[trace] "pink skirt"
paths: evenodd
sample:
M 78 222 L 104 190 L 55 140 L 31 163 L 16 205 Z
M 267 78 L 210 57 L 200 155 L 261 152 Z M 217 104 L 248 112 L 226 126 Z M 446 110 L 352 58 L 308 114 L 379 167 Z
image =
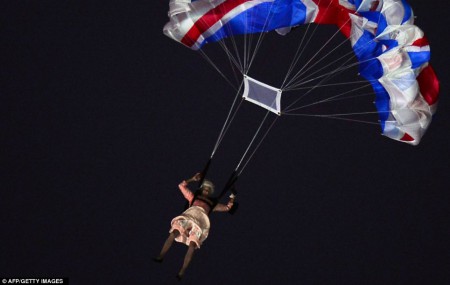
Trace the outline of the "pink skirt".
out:
M 190 242 L 194 242 L 199 249 L 204 240 L 208 237 L 210 226 L 210 221 L 208 216 L 203 208 L 196 206 L 192 206 L 182 213 L 181 215 L 174 218 L 171 223 L 171 228 L 169 232 L 172 233 L 175 229 L 181 233 L 174 239 L 178 242 L 183 243 L 189 246 Z

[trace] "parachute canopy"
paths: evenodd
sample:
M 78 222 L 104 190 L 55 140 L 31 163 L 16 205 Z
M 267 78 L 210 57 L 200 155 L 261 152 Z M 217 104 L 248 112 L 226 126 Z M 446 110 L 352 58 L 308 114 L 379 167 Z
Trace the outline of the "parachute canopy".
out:
M 413 11 L 405 0 L 227 0 L 170 0 L 169 21 L 164 28 L 164 33 L 171 38 L 194 50 L 201 49 L 203 45 L 238 35 L 265 32 L 276 30 L 281 34 L 286 34 L 293 27 L 307 23 L 326 24 L 333 24 L 349 39 L 355 55 L 359 62 L 360 75 L 370 82 L 376 95 L 375 102 L 383 134 L 388 137 L 414 145 L 418 144 L 429 125 L 437 106 L 439 83 L 434 71 L 428 62 L 430 58 L 430 46 L 424 34 L 414 23 Z M 247 78 L 243 80 L 249 88 L 259 81 Z

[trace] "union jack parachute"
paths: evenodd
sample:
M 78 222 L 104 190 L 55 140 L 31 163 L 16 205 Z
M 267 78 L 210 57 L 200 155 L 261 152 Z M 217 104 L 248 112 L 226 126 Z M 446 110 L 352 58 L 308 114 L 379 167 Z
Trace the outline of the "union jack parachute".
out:
M 387 137 L 414 145 L 418 144 L 427 129 L 436 110 L 439 90 L 439 83 L 434 71 L 429 63 L 430 57 L 429 43 L 423 32 L 415 25 L 413 12 L 406 0 L 218 0 L 170 0 L 169 21 L 164 28 L 164 33 L 169 37 L 194 50 L 202 50 L 205 44 L 219 41 L 241 35 L 276 31 L 284 36 L 294 27 L 311 23 L 336 25 L 341 33 L 348 39 L 358 62 L 360 75 L 370 83 L 375 94 L 375 103 L 382 132 Z M 242 72 L 247 86 L 249 81 L 245 68 Z M 281 88 L 279 92 L 275 88 L 268 86 L 277 93 L 276 100 L 280 100 Z M 258 80 L 249 79 L 252 84 L 256 84 Z M 249 89 L 243 91 L 249 98 Z M 261 88 L 252 88 L 260 90 L 267 85 L 261 84 Z

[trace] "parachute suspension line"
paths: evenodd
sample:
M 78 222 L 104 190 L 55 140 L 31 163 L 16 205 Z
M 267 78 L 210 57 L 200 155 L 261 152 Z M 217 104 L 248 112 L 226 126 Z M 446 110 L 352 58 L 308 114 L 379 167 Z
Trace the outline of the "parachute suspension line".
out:
M 235 183 L 244 170 L 251 159 L 266 137 L 268 133 L 272 128 L 275 122 L 279 118 L 276 116 L 274 120 L 263 136 L 258 143 L 256 147 L 252 152 L 242 168 L 239 171 L 239 168 L 247 154 L 253 144 L 270 112 L 268 111 L 259 126 L 251 141 L 235 169 L 230 176 L 224 187 L 217 198 L 221 199 L 230 188 L 232 188 Z M 208 162 L 207 167 L 209 166 L 211 158 Z M 230 126 L 228 125 L 227 129 Z
M 293 111 L 301 109 L 315 105 L 328 102 L 335 101 L 343 98 L 340 97 L 344 95 L 345 95 L 364 88 L 369 87 L 372 85 L 370 84 L 366 84 L 366 85 L 338 94 L 322 100 L 318 101 L 305 105 L 296 108 L 292 108 L 282 114 L 288 114 Z M 371 93 L 366 93 L 366 95 L 371 94 L 373 94 L 373 92 Z M 348 98 L 353 98 L 351 97 L 350 97 Z
M 303 81 L 298 82 L 297 84 L 293 85 L 289 88 L 288 88 L 283 91 L 289 91 L 298 89 L 298 87 L 303 85 L 307 83 L 309 83 L 321 78 L 330 76 L 334 74 L 337 74 L 351 68 L 356 66 L 360 64 L 359 63 L 355 63 L 353 64 L 335 69 L 329 72 L 323 74 L 311 79 Z
M 244 170 L 250 161 L 253 157 L 256 152 L 259 148 L 262 143 L 265 139 L 267 135 L 272 128 L 279 117 L 280 116 L 276 116 L 272 123 L 266 131 L 261 139 L 253 151 L 250 155 L 248 159 L 246 161 L 243 167 L 239 170 L 238 175 L 239 177 L 241 174 Z
M 294 87 L 295 87 L 305 83 L 310 82 L 327 75 L 328 74 L 333 73 L 336 71 L 342 71 L 353 67 L 365 62 L 370 61 L 377 58 L 371 58 L 350 64 L 346 66 L 344 65 L 351 60 L 356 56 L 353 50 L 348 52 L 339 58 L 331 62 L 318 70 L 307 75 L 307 76 L 303 77 L 303 81 L 298 81 L 300 82 L 290 87 Z M 329 73 L 319 76 L 310 80 L 306 81 L 305 80 L 318 73 L 329 66 L 343 59 L 351 54 L 351 57 L 346 60 L 337 68 Z M 365 44 L 362 48 L 366 45 L 371 43 L 375 40 L 371 40 Z M 288 89 L 285 90 L 291 90 L 290 88 Z
M 342 70 L 337 69 L 332 72 L 331 72 L 321 80 L 313 87 L 308 91 L 302 95 L 288 106 L 288 107 L 284 109 L 287 111 L 290 111 L 290 108 L 299 101 L 307 95 L 317 88 L 324 82 L 328 80 Z
M 338 62 L 342 59 L 348 56 L 349 55 L 353 55 L 343 63 L 344 64 L 348 62 L 348 61 L 355 57 L 356 56 L 352 53 L 354 52 L 352 51 L 331 62 L 319 69 L 315 71 L 308 74 L 307 76 L 303 77 L 303 80 L 305 80 L 320 72 L 330 66 Z M 297 83 L 292 85 L 291 88 L 287 88 L 286 90 L 291 90 L 292 87 L 295 87 L 303 83 L 304 83 L 304 81 L 300 81 Z M 347 66 L 344 66 L 345 69 L 347 69 L 357 65 L 359 65 L 359 63 L 353 63 Z M 308 82 L 312 81 L 318 78 L 320 78 L 320 76 L 308 81 Z
M 260 33 L 258 40 L 253 51 L 250 55 L 250 60 L 245 71 L 244 70 L 244 74 L 248 74 L 248 73 L 253 62 L 260 47 L 265 36 L 265 34 L 264 33 Z
M 304 72 L 303 72 L 307 66 L 311 63 L 311 61 L 315 59 L 326 46 L 335 38 L 337 34 L 339 34 L 341 27 L 342 27 L 348 23 L 349 20 L 350 22 L 350 18 L 349 18 L 328 40 L 303 66 L 295 75 L 289 82 L 286 86 L 287 87 L 297 80 L 300 76 L 304 74 Z M 326 57 L 332 53 L 335 49 L 332 50 L 332 51 L 328 53 L 325 57 Z M 316 62 L 312 67 L 316 65 L 319 62 Z M 332 3 L 331 0 L 329 5 Z M 327 10 L 329 7 L 328 5 Z M 344 42 L 347 41 L 346 39 Z
M 235 66 L 237 68 L 242 72 L 243 68 L 239 58 L 237 60 L 236 58 L 232 53 L 228 47 L 224 39 L 222 39 L 218 41 L 219 44 L 222 48 L 229 59 Z
M 348 56 L 351 55 L 351 57 L 344 61 L 339 67 L 332 71 L 328 73 L 319 76 L 310 80 L 306 81 L 300 81 L 296 84 L 292 85 L 290 88 L 286 88 L 285 91 L 293 90 L 293 87 L 296 87 L 302 84 L 313 81 L 320 78 L 336 72 L 345 70 L 358 65 L 362 63 L 370 61 L 376 58 L 370 58 L 365 60 L 361 60 L 360 62 L 353 63 L 349 65 L 345 66 L 345 64 L 355 57 L 356 57 L 355 52 L 351 50 L 339 58 L 331 62 L 318 70 L 311 73 L 302 79 L 305 80 L 318 73 L 324 69 L 335 63 L 336 63 Z M 373 39 L 365 43 L 361 48 L 361 49 L 375 41 L 375 39 Z
M 244 57 L 245 55 L 244 64 L 244 74 L 248 74 L 247 73 L 249 67 L 250 59 L 253 53 L 253 43 L 254 33 L 250 31 L 249 30 L 249 22 L 253 22 L 254 14 L 255 10 L 251 8 L 248 14 L 247 12 L 246 14 L 245 30 L 244 37 Z M 249 17 L 247 16 L 250 12 L 250 16 Z
M 242 70 L 239 70 L 238 68 L 239 74 L 236 70 L 237 67 L 235 66 L 230 58 L 228 58 L 229 60 L 230 66 L 233 73 L 234 78 L 236 82 L 236 85 L 239 85 L 241 80 L 242 79 L 238 78 L 239 77 L 237 76 L 242 74 Z
M 212 152 L 210 156 L 211 160 L 213 158 L 221 142 L 234 118 L 241 104 L 239 104 L 237 108 L 234 108 L 236 104 L 238 98 L 243 85 L 243 83 L 241 83 L 238 90 L 237 91 L 234 99 L 228 113 L 221 130 L 217 139 L 214 147 Z M 242 99 L 241 102 L 242 104 Z M 234 110 L 234 115 L 233 113 Z
M 310 41 L 311 41 L 312 37 L 317 29 L 318 25 L 316 25 L 314 30 L 299 54 L 300 49 L 302 46 L 307 34 L 308 34 L 310 26 L 311 26 L 312 22 L 309 22 L 307 26 L 306 30 L 302 37 L 301 41 L 294 56 L 293 60 L 280 88 L 283 91 L 287 80 L 290 76 L 293 70 L 297 64 L 306 48 Z M 321 0 L 319 0 L 316 6 L 320 6 L 320 4 Z M 330 5 L 326 8 L 328 9 Z
M 247 74 L 250 69 L 253 62 L 259 49 L 264 38 L 266 33 L 262 32 L 261 32 L 258 38 L 258 40 L 254 50 L 247 68 L 244 73 L 245 74 Z M 271 15 L 271 16 L 266 18 L 262 30 L 264 30 L 269 22 L 272 20 L 273 15 L 271 13 L 275 1 L 270 4 L 268 15 Z
M 242 75 L 243 70 L 243 66 L 241 61 L 239 57 L 239 53 L 237 51 L 237 46 L 234 37 L 229 37 L 234 49 L 236 56 L 234 56 L 228 47 L 227 43 L 226 42 L 226 38 L 221 38 L 218 42 L 226 54 L 230 62 L 231 69 L 235 78 L 236 82 L 239 84 L 240 80 L 238 76 Z M 226 25 L 227 28 L 229 33 L 231 33 L 231 29 L 230 26 Z M 236 71 L 236 67 L 239 71 L 239 73 L 237 72 Z
M 332 119 L 339 120 L 349 121 L 354 122 L 367 124 L 380 126 L 379 125 L 379 123 L 377 123 L 369 121 L 361 120 L 346 118 L 338 117 L 339 114 L 331 115 L 308 114 L 295 114 L 283 113 L 284 115 L 293 116 L 315 117 L 322 118 Z M 379 114 L 379 112 L 367 112 L 363 113 L 355 113 L 350 115 L 359 115 L 375 113 L 373 114 Z
M 242 67 L 233 55 L 226 44 L 225 39 L 224 40 L 223 38 L 218 41 L 219 44 L 222 48 L 227 56 L 228 59 L 230 64 L 231 70 L 236 81 L 237 85 L 239 85 L 240 79 L 238 78 L 238 74 L 241 75 L 242 73 Z M 239 73 L 235 70 L 239 70 Z
M 285 89 L 285 91 L 287 91 L 296 90 L 298 86 L 301 86 L 305 84 L 316 80 L 320 78 L 344 71 L 351 68 L 372 60 L 376 58 L 372 58 L 358 62 L 357 62 L 344 66 L 351 58 L 349 58 L 339 67 L 329 72 L 316 77 L 308 80 L 303 81 L 299 81 L 298 83 L 293 85 L 289 88 Z M 308 76 L 303 79 L 305 79 L 311 76 Z M 316 73 L 318 72 L 313 72 Z M 370 80 L 365 80 L 368 81 Z
M 314 88 L 318 88 L 334 86 L 341 86 L 357 84 L 371 82 L 376 82 L 376 80 L 363 80 L 359 81 L 354 81 L 350 82 L 336 83 L 324 84 L 317 86 L 308 86 L 300 87 L 289 89 L 290 91 L 295 90 L 302 90 Z
M 267 111 L 266 114 L 263 119 L 253 137 L 247 148 L 241 158 L 238 164 L 235 169 L 235 171 L 237 171 L 242 163 L 248 152 L 253 144 L 261 129 L 270 112 L 271 111 Z
M 244 28 L 245 26 L 244 40 L 243 55 L 244 69 L 245 71 L 247 67 L 247 49 L 250 49 L 250 47 L 247 47 L 247 41 L 248 39 L 246 35 L 248 34 L 248 25 L 249 17 L 248 19 L 248 14 L 247 12 L 245 17 L 245 21 Z
M 252 52 L 253 41 L 254 37 L 254 33 L 246 33 L 246 38 L 248 35 L 249 39 L 249 47 L 247 51 L 246 62 L 245 70 L 248 70 L 249 66 L 249 59 L 251 58 Z M 250 18 L 253 19 L 254 15 L 254 9 L 251 9 L 251 14 Z M 247 23 L 246 29 L 248 29 L 248 25 Z
M 217 66 L 205 53 L 202 49 L 200 49 L 198 50 L 205 60 L 212 65 L 215 70 L 225 79 L 227 83 L 231 85 L 234 90 L 237 90 L 235 85 L 229 80 Z
M 234 38 L 235 37 L 230 37 L 233 47 L 235 53 L 238 61 L 239 63 L 240 68 L 241 72 L 241 74 L 244 69 L 244 62 L 243 64 L 240 56 L 239 50 L 237 46 L 236 41 Z
M 338 96 L 329 97 L 329 98 L 306 105 L 300 106 L 299 108 L 291 109 L 291 111 L 300 109 L 305 108 L 310 106 L 315 105 L 322 103 L 334 102 L 339 101 L 347 100 L 356 98 L 365 97 L 371 95 L 375 95 L 376 93 L 372 91 L 372 92 L 347 96 L 342 96 L 336 97 Z M 357 90 L 362 89 L 366 87 L 368 87 L 371 85 L 365 85 L 367 86 L 363 86 L 360 88 L 356 88 L 347 92 L 340 94 L 343 95 L 347 93 L 350 93 Z
M 318 105 L 316 104 L 331 102 L 340 101 L 357 98 L 360 97 L 365 97 L 371 95 L 375 95 L 375 92 L 371 92 L 360 94 L 348 96 L 340 96 L 343 95 L 362 89 L 366 87 L 370 87 L 372 85 L 366 85 L 359 88 L 356 88 L 347 92 L 342 93 L 338 96 L 336 96 L 330 97 L 321 101 L 315 102 L 311 104 L 305 105 L 295 109 L 291 109 L 291 111 L 294 110 L 296 110 L 308 107 L 314 105 Z
M 242 98 L 239 103 L 239 104 L 234 111 L 232 116 L 224 130 L 223 134 L 218 142 L 218 145 L 220 145 L 222 141 L 225 136 L 225 135 L 230 127 L 232 122 L 233 122 L 236 115 L 241 106 L 244 101 L 244 98 Z
M 354 66 L 358 65 L 362 62 L 364 62 L 372 60 L 373 59 L 367 59 L 367 60 L 355 63 L 345 67 L 342 67 L 348 60 L 341 65 L 342 66 L 326 74 L 322 75 L 310 80 L 297 84 L 296 86 L 300 86 L 302 84 L 313 81 L 320 78 L 324 77 L 322 80 L 307 92 L 302 95 L 296 100 L 287 107 L 286 111 L 296 110 L 294 109 L 288 109 L 290 108 L 299 101 L 315 89 L 319 87 L 320 87 L 321 83 L 324 82 L 340 72 L 341 72 Z M 294 89 L 290 89 L 288 90 L 292 90 Z
M 292 103 L 285 109 L 287 113 L 288 112 L 298 109 L 299 108 L 293 109 L 288 109 L 290 108 L 300 100 L 303 98 L 315 89 L 320 86 L 322 82 L 324 82 L 332 77 L 338 73 L 342 69 L 341 67 L 331 72 L 330 72 L 328 76 L 324 77 L 323 79 L 319 81 L 319 83 L 312 88 L 307 92 L 305 93 Z M 360 88 L 363 88 L 371 85 L 372 84 L 368 84 L 362 87 Z M 365 61 L 369 61 L 373 59 L 369 59 Z M 348 60 L 347 61 L 343 63 L 345 64 Z M 355 63 L 358 64 L 360 63 Z M 373 64 L 372 62 L 371 64 Z M 353 89 L 352 91 L 354 91 Z
M 313 37 L 318 27 L 318 25 L 316 25 L 313 30 L 307 41 L 303 47 L 301 52 L 298 58 L 296 63 L 299 61 L 303 53 L 307 48 Z M 288 86 L 294 81 L 296 80 L 297 72 L 296 75 L 294 75 L 286 84 L 287 79 L 288 79 L 286 75 L 286 78 L 284 80 L 283 85 L 281 89 L 284 90 Z M 292 70 L 289 75 L 290 77 L 292 73 L 294 71 Z
M 238 63 L 241 73 L 243 72 L 244 68 L 243 64 L 241 60 L 236 42 L 235 38 L 233 37 L 228 37 L 232 44 L 236 57 L 233 57 L 236 64 Z M 219 40 L 219 42 L 229 57 L 232 56 L 231 53 L 228 48 L 225 41 L 225 38 L 223 38 Z M 229 25 L 225 25 L 227 28 L 229 33 L 232 34 L 232 31 L 230 26 Z M 226 14 L 226 10 L 225 12 L 223 5 L 222 8 L 221 12 L 222 14 Z M 237 57 L 237 62 L 236 60 Z
M 375 95 L 376 93 L 372 91 L 373 92 L 371 92 L 360 94 L 348 96 L 336 98 L 330 98 L 326 101 L 329 102 L 336 101 L 340 101 L 345 100 L 352 99 L 360 97 L 365 97 L 371 95 Z M 354 91 L 353 89 L 352 91 Z
M 314 67 L 325 59 L 338 49 L 340 47 L 344 44 L 348 42 L 350 40 L 348 39 L 344 40 L 340 43 L 340 44 L 335 47 L 329 52 L 324 56 L 306 69 L 302 72 L 299 75 L 298 73 L 297 79 L 301 77 L 303 75 L 309 71 Z M 311 75 L 311 73 L 309 73 L 307 77 L 310 77 Z M 330 64 L 327 65 L 327 66 L 328 67 Z M 327 44 L 328 43 L 324 44 L 327 45 Z M 335 60 L 334 62 L 336 62 Z
M 228 46 L 225 38 L 221 38 L 221 39 L 217 41 L 222 48 L 229 59 L 235 66 L 235 67 L 239 69 L 239 70 L 241 74 L 243 70 L 243 66 L 239 56 L 239 53 L 237 51 L 237 46 L 234 38 L 232 37 L 228 37 L 229 41 L 231 41 L 235 55 L 231 52 L 229 47 Z M 227 28 L 229 33 L 231 33 L 231 29 L 227 24 L 226 26 Z M 235 70 L 236 69 L 232 68 L 232 71 L 236 74 Z M 225 12 L 222 7 L 222 13 L 226 13 Z
M 236 52 L 237 48 L 234 38 L 230 37 L 231 38 L 223 38 L 218 41 L 219 44 L 222 48 L 226 54 L 233 62 L 238 69 L 242 72 L 243 68 L 243 65 L 238 53 Z M 228 47 L 227 40 L 231 41 L 232 48 Z
M 245 43 L 246 36 L 244 33 L 244 52 L 243 59 L 241 59 L 241 52 L 238 47 L 235 37 L 225 37 L 221 38 L 218 42 L 226 54 L 234 64 L 239 70 L 241 75 L 245 73 L 246 60 L 245 57 L 246 41 Z M 233 34 L 232 30 L 230 25 L 225 25 L 226 29 L 227 29 L 229 34 Z M 222 6 L 222 10 L 221 13 L 226 14 L 226 12 Z M 228 46 L 227 41 L 231 42 L 231 48 Z M 233 68 L 233 73 L 234 71 L 236 76 L 236 73 L 234 69 Z
M 308 40 L 307 41 L 303 47 L 301 52 L 295 64 L 296 65 L 301 56 L 308 46 L 315 34 L 318 27 L 318 25 L 315 25 L 315 26 L 311 34 L 311 35 L 308 36 Z M 285 76 L 285 78 L 282 85 L 281 90 L 284 90 L 284 87 L 290 85 L 291 83 L 291 81 L 295 80 L 296 75 L 294 75 L 294 77 L 290 79 L 290 80 L 286 85 L 285 83 L 292 72 L 292 70 Z M 313 22 L 309 22 L 308 25 L 307 29 L 303 37 L 303 38 L 307 35 L 309 28 L 312 23 Z M 331 5 L 331 0 L 330 2 L 325 10 L 328 10 Z M 317 4 L 317 6 L 321 6 L 320 5 L 321 0 L 319 0 Z M 303 42 L 303 39 L 302 40 L 300 46 Z M 293 65 L 292 69 L 295 67 Z
M 286 91 L 291 90 L 295 90 L 295 88 L 305 83 L 310 82 L 322 77 L 331 75 L 337 72 L 340 72 L 347 69 L 360 64 L 363 62 L 373 60 L 374 58 L 369 59 L 359 62 L 350 65 L 343 68 L 341 67 L 344 65 L 349 61 L 355 57 L 355 55 L 354 51 L 350 51 L 339 58 L 316 71 L 309 74 L 305 77 L 304 76 L 304 80 L 314 75 L 333 64 L 348 56 L 348 55 L 352 55 L 351 57 L 344 62 L 341 66 L 337 68 L 333 71 L 327 74 L 320 76 L 317 77 L 311 80 L 301 82 L 301 81 L 296 84 L 293 85 L 288 88 L 285 89 Z M 306 70 L 299 75 L 300 76 L 304 74 L 321 61 L 337 49 L 337 47 L 336 47 L 320 60 L 311 66 Z M 376 40 L 374 39 L 373 39 L 363 45 L 365 46 L 370 44 Z M 297 102 L 299 100 L 307 94 L 304 94 L 304 95 L 291 105 L 291 106 Z M 344 43 L 350 39 L 346 39 L 348 40 L 343 41 L 338 47 L 342 45 Z M 290 85 L 293 80 L 292 80 L 286 85 Z M 320 87 L 320 85 L 324 80 L 320 82 L 318 84 Z
M 242 73 L 242 65 L 233 55 L 224 41 L 224 39 L 220 39 L 218 42 L 226 54 L 230 62 Z M 230 83 L 230 81 L 223 73 L 206 54 L 203 50 L 203 47 L 198 50 L 201 51 L 203 56 L 204 56 L 211 65 L 225 78 L 228 83 Z M 235 68 L 231 65 L 232 70 L 236 80 L 237 78 Z M 198 19 L 204 23 L 202 24 L 206 24 L 206 20 L 202 19 Z M 232 89 L 236 90 L 236 86 L 234 84 Z M 239 84 L 239 80 L 237 80 L 237 84 Z M 231 39 L 232 41 L 235 39 Z
M 369 111 L 365 112 L 361 112 L 345 113 L 327 114 L 313 114 L 311 115 L 322 117 L 335 117 L 346 116 L 361 115 L 374 114 L 378 114 L 381 112 L 373 111 Z M 383 111 L 380 113 L 388 113 L 391 111 Z M 300 114 L 290 114 L 293 115 L 305 115 L 307 114 L 302 114 L 298 113 Z
M 295 67 L 300 59 L 305 49 L 303 48 L 300 53 L 300 49 L 302 48 L 303 44 L 304 41 L 311 25 L 311 21 L 310 23 L 308 23 L 305 33 L 304 32 L 300 43 L 301 44 L 299 44 L 295 54 L 292 62 L 284 79 L 280 89 L 283 90 L 286 82 Z M 309 42 L 310 38 L 308 41 Z

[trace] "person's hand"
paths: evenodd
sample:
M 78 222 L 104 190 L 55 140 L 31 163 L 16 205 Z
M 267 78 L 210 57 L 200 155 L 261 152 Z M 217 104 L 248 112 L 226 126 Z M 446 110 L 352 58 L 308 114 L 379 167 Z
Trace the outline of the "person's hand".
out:
M 186 180 L 184 180 L 188 183 L 192 182 L 193 181 L 200 181 L 201 177 L 202 177 L 201 173 L 196 173 L 194 176 Z
M 231 200 L 234 200 L 236 196 L 236 195 L 232 193 L 229 197 Z
M 200 181 L 202 177 L 201 173 L 196 173 L 191 179 L 194 181 Z

